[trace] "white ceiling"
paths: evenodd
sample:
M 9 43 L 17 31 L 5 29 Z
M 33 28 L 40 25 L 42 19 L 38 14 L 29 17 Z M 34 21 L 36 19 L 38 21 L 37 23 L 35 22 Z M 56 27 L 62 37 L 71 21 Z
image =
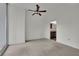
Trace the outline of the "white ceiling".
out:
M 41 5 L 42 10 L 43 8 L 46 9 L 54 7 L 58 7 L 67 6 L 75 6 L 79 7 L 79 4 L 77 3 L 39 3 L 40 7 Z M 32 8 L 30 9 L 35 9 L 36 7 L 35 8 L 36 3 L 11 3 L 8 5 L 13 6 L 20 7 L 26 9 L 30 8 L 28 9 Z

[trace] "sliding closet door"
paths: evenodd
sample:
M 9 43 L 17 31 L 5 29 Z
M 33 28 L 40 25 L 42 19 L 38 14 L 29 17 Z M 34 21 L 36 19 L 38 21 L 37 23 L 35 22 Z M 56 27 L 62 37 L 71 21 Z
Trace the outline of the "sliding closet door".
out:
M 0 3 L 0 55 L 3 53 L 8 44 L 7 39 L 8 41 L 8 27 L 7 26 L 8 24 L 7 21 L 8 23 L 7 18 L 7 14 L 6 10 L 7 12 L 7 8 L 6 4 L 2 3 Z

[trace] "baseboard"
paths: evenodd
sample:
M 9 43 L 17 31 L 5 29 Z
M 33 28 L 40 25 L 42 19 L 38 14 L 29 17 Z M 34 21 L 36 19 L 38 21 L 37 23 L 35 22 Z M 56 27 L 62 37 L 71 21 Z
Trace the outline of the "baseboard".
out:
M 25 42 L 24 40 L 24 42 L 14 43 L 11 44 L 10 42 L 9 45 L 10 46 L 22 44 L 26 43 Z
M 5 45 L 7 46 L 4 46 L 0 52 L 0 56 L 4 56 L 3 55 L 7 49 L 9 45 Z
M 33 41 L 45 39 L 46 41 L 46 39 L 49 40 L 46 38 L 41 38 L 37 39 L 33 39 L 25 40 L 25 42 Z

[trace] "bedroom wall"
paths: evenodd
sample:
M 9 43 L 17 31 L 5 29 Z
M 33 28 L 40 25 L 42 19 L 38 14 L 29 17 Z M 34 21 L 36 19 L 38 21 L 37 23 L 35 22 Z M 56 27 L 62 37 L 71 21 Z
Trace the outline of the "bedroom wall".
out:
M 8 44 L 7 39 L 8 41 L 8 36 L 7 38 L 8 34 L 8 30 L 7 29 L 8 25 L 7 20 L 8 22 L 7 15 L 8 15 L 7 12 L 7 8 L 6 4 L 2 3 L 0 3 L 0 54 L 1 56 Z
M 61 11 L 59 11 L 61 14 L 60 13 L 61 17 L 59 15 L 59 19 L 57 21 L 57 42 L 58 42 L 71 46 L 75 48 L 78 48 L 79 50 L 79 25 L 78 27 L 79 23 L 79 4 L 71 4 L 67 5 L 64 7 L 63 5 L 59 10 Z
M 45 38 L 44 35 L 44 21 L 43 17 L 46 15 L 42 14 L 42 16 L 36 15 L 32 16 L 32 12 L 26 12 L 26 40 L 31 40 L 36 39 Z
M 9 18 L 9 42 L 10 46 L 12 44 L 24 43 L 25 41 L 25 11 L 22 9 L 18 7 L 15 7 L 9 4 L 9 10 L 8 8 Z

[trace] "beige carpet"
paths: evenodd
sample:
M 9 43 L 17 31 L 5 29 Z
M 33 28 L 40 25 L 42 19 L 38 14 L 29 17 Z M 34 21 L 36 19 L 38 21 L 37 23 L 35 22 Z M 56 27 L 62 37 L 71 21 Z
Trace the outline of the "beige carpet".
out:
M 20 44 L 9 46 L 9 47 L 5 53 L 4 56 L 79 56 L 79 50 L 65 45 L 58 43 L 52 40 L 49 40 L 45 39 L 47 40 L 43 39 L 39 39 L 41 40 L 36 40 L 27 42 L 24 44 Z

